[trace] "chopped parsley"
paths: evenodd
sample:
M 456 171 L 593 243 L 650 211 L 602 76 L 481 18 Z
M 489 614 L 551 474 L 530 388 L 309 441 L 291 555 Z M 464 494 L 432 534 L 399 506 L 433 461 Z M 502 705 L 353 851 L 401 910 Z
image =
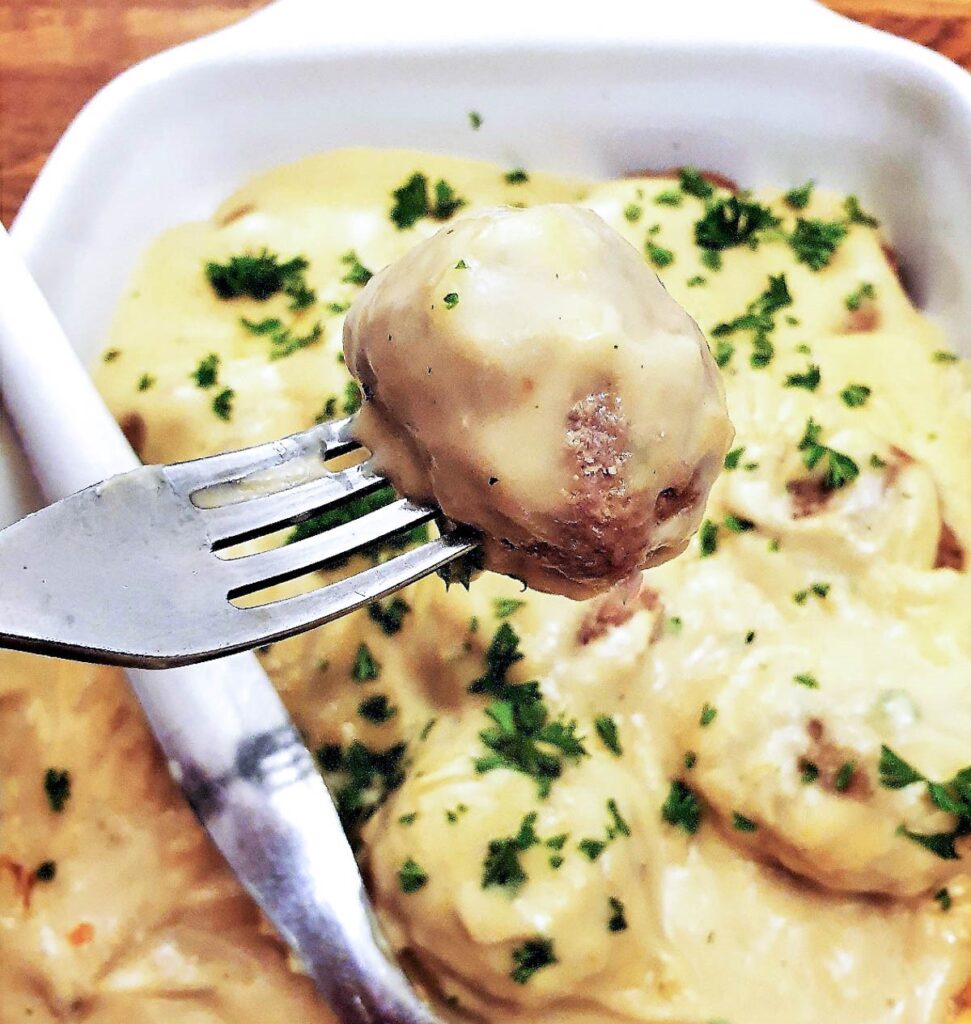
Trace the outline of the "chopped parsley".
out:
M 374 657 L 366 643 L 362 642 L 357 649 L 352 667 L 352 677 L 355 682 L 362 683 L 378 679 L 381 667 Z
M 50 810 L 55 813 L 62 813 L 71 795 L 71 777 L 69 771 L 61 769 L 48 768 L 44 774 L 43 785 Z
M 516 834 L 505 838 L 491 840 L 488 845 L 488 851 L 483 865 L 482 888 L 499 887 L 504 888 L 513 896 L 527 880 L 528 876 L 521 864 L 519 855 L 534 846 L 541 845 L 534 827 L 538 815 L 534 812 L 524 816 Z
M 845 793 L 851 785 L 856 774 L 856 764 L 852 761 L 847 761 L 842 764 L 837 772 L 834 783 L 834 787 L 838 793 Z
M 414 894 L 424 887 L 428 881 L 428 875 L 413 858 L 408 858 L 400 868 L 398 873 L 399 887 L 404 894 Z
M 598 736 L 605 747 L 617 757 L 622 756 L 623 752 L 617 724 L 613 717 L 605 714 L 599 714 L 595 720 L 595 728 Z
M 350 250 L 341 257 L 341 262 L 348 267 L 346 274 L 341 279 L 343 283 L 349 283 L 362 286 L 366 284 L 373 276 L 373 272 L 362 264 L 354 250 Z
M 821 379 L 820 367 L 816 364 L 810 363 L 805 373 L 794 373 L 787 375 L 785 382 L 785 386 L 802 388 L 809 391 L 815 391 L 819 386 Z
M 716 346 L 713 354 L 716 364 L 721 368 L 725 367 L 730 361 L 735 351 L 735 347 L 733 343 L 721 337 L 716 343 Z
M 411 227 L 420 219 L 427 216 L 429 207 L 427 188 L 427 179 L 422 173 L 415 173 L 400 187 L 392 192 L 394 202 L 389 215 L 391 220 L 400 231 Z
M 453 309 L 459 302 L 459 295 L 455 292 L 450 292 L 443 296 L 443 302 L 447 309 Z
M 819 271 L 829 264 L 835 252 L 846 236 L 847 229 L 844 223 L 837 221 L 829 222 L 818 219 L 809 220 L 799 217 L 795 229 L 788 239 L 789 244 L 798 261 L 806 264 L 814 271 Z
M 716 707 L 705 701 L 699 719 L 699 726 L 706 727 L 713 723 L 717 716 L 718 712 Z
M 454 269 L 458 270 L 462 270 L 469 269 L 468 265 L 464 259 L 461 259 L 455 264 Z
M 694 224 L 694 240 L 701 249 L 719 251 L 745 244 L 752 246 L 758 245 L 759 233 L 778 226 L 781 221 L 767 207 L 742 199 L 736 195 L 709 204 L 704 217 Z
M 608 931 L 615 933 L 624 931 L 628 928 L 628 924 L 625 913 L 625 907 L 622 901 L 614 897 L 608 898 L 608 905 L 610 912 L 607 924 Z
M 938 350 L 933 353 L 932 358 L 934 362 L 941 363 L 952 363 L 957 361 L 958 357 L 955 353 L 945 350 Z
M 157 381 L 156 377 L 148 373 L 144 373 L 139 379 L 137 383 L 137 390 L 140 392 L 145 392 L 154 386 Z
M 630 223 L 636 223 L 642 215 L 643 209 L 639 204 L 631 203 L 625 207 L 624 212 L 625 219 Z
M 393 635 L 400 631 L 405 614 L 409 613 L 410 607 L 406 601 L 399 596 L 395 596 L 384 602 L 374 602 L 368 606 L 368 613 L 371 620 L 377 623 L 386 635 Z
M 346 830 L 364 823 L 395 789 L 399 788 L 404 779 L 403 763 L 406 751 L 405 743 L 398 743 L 382 751 L 372 750 L 359 741 L 354 741 L 345 749 L 338 744 L 327 744 L 317 749 L 316 757 L 322 772 L 334 778 L 329 779 L 341 821 Z
M 961 769 L 947 782 L 931 781 L 888 747 L 883 745 L 878 769 L 881 786 L 892 789 L 901 789 L 915 783 L 925 783 L 930 800 L 938 809 L 955 816 L 955 827 L 950 832 L 930 833 L 916 833 L 901 825 L 897 832 L 922 846 L 942 859 L 959 859 L 954 841 L 971 834 L 971 766 Z
M 401 815 L 397 820 L 399 824 L 406 827 L 411 825 L 418 819 L 418 812 L 412 812 Z
M 726 455 L 724 461 L 724 469 L 731 471 L 737 469 L 740 460 L 745 450 L 745 446 L 739 446 L 729 451 Z
M 792 304 L 792 298 L 784 274 L 769 276 L 767 288 L 754 300 L 747 305 L 746 312 L 730 321 L 719 323 L 712 330 L 712 335 L 717 338 L 722 338 L 740 331 L 752 331 L 752 353 L 749 360 L 753 368 L 762 368 L 770 362 L 774 354 L 774 347 L 768 336 L 775 330 L 775 312 Z M 719 355 L 716 351 L 716 363 Z
M 722 266 L 722 258 L 720 252 L 713 250 L 704 250 L 700 257 L 701 264 L 711 271 L 719 271 Z
M 668 795 L 661 809 L 662 818 L 667 823 L 681 829 L 689 835 L 694 835 L 699 829 L 702 818 L 702 807 L 699 799 L 693 790 L 680 780 L 673 780 Z
M 674 207 L 680 206 L 683 200 L 683 193 L 677 190 L 672 189 L 663 191 L 655 195 L 653 201 L 656 205 L 664 205 Z
M 783 198 L 786 205 L 793 209 L 800 210 L 805 209 L 808 205 L 810 201 L 814 187 L 814 183 L 811 179 L 803 185 L 792 189 L 786 192 Z
M 879 220 L 864 211 L 861 207 L 858 198 L 854 195 L 848 195 L 844 201 L 843 206 L 846 213 L 848 222 L 852 224 L 860 225 L 874 228 L 879 227 Z
M 758 827 L 757 823 L 753 820 L 736 811 L 733 814 L 733 828 L 737 831 L 749 833 L 757 831 Z
M 34 870 L 34 877 L 36 881 L 43 883 L 49 883 L 55 879 L 57 871 L 57 866 L 55 861 L 51 860 L 45 860 Z
M 739 533 L 750 531 L 754 529 L 756 524 L 751 520 L 731 514 L 727 514 L 723 520 L 724 527 L 732 532 Z
M 818 689 L 820 685 L 818 680 L 812 673 L 798 673 L 793 676 L 793 681 L 800 685 L 809 689 Z
M 493 610 L 496 617 L 500 619 L 507 618 L 518 610 L 526 605 L 525 601 L 520 599 L 502 598 L 500 597 L 493 600 Z
M 688 751 L 684 754 L 683 761 L 683 765 L 686 770 L 690 770 L 693 769 L 697 762 L 697 755 L 695 751 Z
M 934 898 L 944 913 L 950 910 L 952 906 L 952 899 L 947 888 L 941 888 L 935 893 Z
M 675 259 L 675 255 L 673 251 L 658 245 L 649 238 L 645 244 L 645 252 L 650 261 L 656 268 L 661 269 L 671 265 Z
M 845 298 L 844 303 L 847 310 L 854 312 L 860 309 L 865 300 L 873 300 L 876 296 L 876 291 L 874 285 L 869 282 L 863 282 L 852 292 Z
M 522 184 L 529 181 L 529 176 L 525 169 L 519 167 L 511 170 L 504 175 L 504 179 L 507 184 Z
M 304 308 L 316 300 L 316 295 L 306 284 L 305 273 L 310 264 L 302 255 L 281 263 L 277 255 L 264 248 L 257 255 L 247 254 L 231 257 L 225 265 L 211 261 L 205 264 L 205 271 L 210 284 L 220 299 L 226 300 L 245 296 L 261 302 L 282 291 L 292 299 L 290 309 L 296 310 Z
M 121 350 L 117 348 L 110 348 L 103 353 L 103 362 L 108 363 L 115 361 L 121 354 Z
M 803 760 L 799 763 L 801 783 L 808 785 L 817 781 L 820 773 L 818 766 L 813 762 L 807 760 Z
M 840 392 L 840 396 L 843 401 L 848 407 L 853 408 L 864 406 L 872 393 L 870 387 L 862 384 L 850 384 Z
M 706 199 L 710 198 L 714 192 L 714 188 L 694 167 L 686 166 L 679 169 L 679 184 L 682 191 L 697 198 Z
M 207 389 L 215 385 L 217 382 L 220 359 L 217 353 L 211 353 L 200 361 L 197 367 L 190 376 L 196 383 L 199 388 Z
M 212 405 L 212 409 L 216 416 L 225 421 L 230 421 L 233 409 L 233 404 L 236 394 L 234 390 L 228 387 L 223 389 L 213 397 Z
M 323 331 L 320 321 L 316 322 L 306 335 L 294 335 L 291 327 L 284 327 L 279 318 L 268 318 L 258 321 L 251 321 L 242 316 L 240 323 L 249 333 L 260 336 L 269 336 L 271 344 L 270 359 L 275 360 L 286 357 L 301 349 L 314 345 L 322 339 Z
M 823 600 L 827 597 L 831 588 L 830 584 L 821 582 L 814 582 L 808 588 L 797 591 L 793 596 L 794 602 L 799 605 L 805 605 L 811 593 Z
M 483 122 L 483 118 L 479 112 L 472 110 L 474 111 L 469 111 L 468 116 L 469 123 L 471 128 L 476 131 L 480 128 Z
M 466 200 L 458 196 L 446 181 L 440 180 L 434 185 L 435 203 L 430 203 L 428 191 L 428 181 L 425 175 L 417 172 L 399 188 L 393 191 L 392 196 L 394 201 L 389 216 L 399 230 L 410 228 L 419 220 L 427 216 L 440 220 L 448 219 L 460 208 L 466 204 Z
M 886 745 L 882 745 L 878 769 L 880 783 L 883 787 L 891 789 L 901 789 L 915 783 L 926 781 L 925 776 L 918 771 Z
M 686 285 L 688 288 L 703 286 L 707 284 L 707 279 L 700 275 L 695 275 L 687 280 Z
M 553 940 L 541 937 L 536 937 L 525 941 L 512 952 L 512 959 L 515 966 L 510 975 L 513 981 L 524 986 L 537 971 L 558 963 L 554 950 Z
M 859 474 L 859 469 L 856 463 L 847 455 L 822 444 L 819 440 L 822 428 L 814 419 L 810 417 L 798 446 L 803 453 L 803 462 L 807 469 L 812 470 L 822 463 L 826 463 L 826 471 L 822 485 L 828 490 L 837 490 L 856 479 Z
M 433 218 L 440 220 L 445 220 L 451 217 L 457 210 L 466 205 L 466 200 L 457 195 L 451 185 L 443 180 L 438 180 L 434 186 L 435 202 L 430 211 Z
M 596 861 L 606 848 L 607 842 L 589 838 L 585 838 L 578 843 L 578 850 L 592 862 Z
M 699 532 L 699 537 L 700 557 L 708 557 L 712 555 L 717 551 L 718 541 L 718 533 L 719 529 L 718 525 L 711 520 L 706 519 L 701 525 Z
M 388 697 L 382 694 L 376 694 L 365 699 L 358 705 L 358 714 L 366 720 L 374 724 L 385 724 L 397 715 L 398 708 L 391 704 Z
M 345 415 L 352 415 L 361 409 L 362 399 L 362 393 L 356 381 L 350 380 L 345 384 L 345 388 L 342 409 Z
M 502 622 L 485 652 L 486 672 L 468 686 L 469 693 L 489 695 L 494 698 L 484 711 L 493 724 L 478 734 L 489 752 L 475 760 L 475 769 L 482 774 L 501 768 L 522 772 L 535 780 L 541 799 L 547 796 L 553 783 L 561 774 L 566 761 L 576 762 L 587 754 L 582 737 L 577 735 L 577 722 L 563 718 L 551 719 L 537 680 L 514 684 L 506 679 L 510 668 L 524 657 L 518 648 L 519 638 L 508 622 Z

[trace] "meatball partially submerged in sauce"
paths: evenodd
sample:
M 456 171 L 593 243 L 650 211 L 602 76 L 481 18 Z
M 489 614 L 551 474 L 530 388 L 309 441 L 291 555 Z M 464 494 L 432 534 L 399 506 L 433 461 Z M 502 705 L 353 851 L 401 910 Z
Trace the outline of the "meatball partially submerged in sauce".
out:
M 668 294 L 642 256 L 592 212 L 562 204 L 523 209 L 496 209 L 455 221 L 371 279 L 346 319 L 344 357 L 366 396 L 355 431 L 380 468 L 405 496 L 438 504 L 447 516 L 482 531 L 486 567 L 520 578 L 533 588 L 583 599 L 681 552 L 700 523 L 707 497 L 733 436 L 719 374 L 698 326 Z

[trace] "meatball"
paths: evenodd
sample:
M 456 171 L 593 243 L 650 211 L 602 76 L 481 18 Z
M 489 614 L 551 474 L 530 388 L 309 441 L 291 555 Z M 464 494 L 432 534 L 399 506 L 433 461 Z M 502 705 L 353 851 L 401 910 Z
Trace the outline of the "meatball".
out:
M 495 209 L 452 223 L 373 277 L 345 319 L 344 359 L 365 394 L 356 434 L 400 492 L 417 501 L 436 503 L 449 518 L 481 531 L 486 567 L 519 578 L 535 589 L 582 598 L 601 592 L 637 571 L 679 555 L 700 523 L 707 496 L 733 436 L 719 374 L 699 327 L 671 297 L 640 254 L 592 212 L 563 204 L 525 209 Z

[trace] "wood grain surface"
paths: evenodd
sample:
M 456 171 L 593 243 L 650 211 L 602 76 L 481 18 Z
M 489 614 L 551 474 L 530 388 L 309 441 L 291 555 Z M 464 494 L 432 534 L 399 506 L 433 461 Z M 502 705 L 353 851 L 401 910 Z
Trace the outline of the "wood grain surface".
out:
M 54 143 L 86 100 L 112 77 L 131 64 L 162 49 L 229 24 L 263 5 L 267 0 L 0 0 L 0 217 L 8 226 Z M 971 70 L 971 0 L 828 0 L 829 5 L 847 15 L 934 48 Z

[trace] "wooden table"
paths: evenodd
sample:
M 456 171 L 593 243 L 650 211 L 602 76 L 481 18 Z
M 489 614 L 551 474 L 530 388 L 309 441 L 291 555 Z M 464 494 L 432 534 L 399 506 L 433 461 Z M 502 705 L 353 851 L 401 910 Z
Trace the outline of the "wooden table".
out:
M 86 100 L 103 84 L 127 66 L 159 50 L 226 25 L 263 5 L 267 0 L 0 0 L 0 217 L 8 226 L 57 138 Z M 933 47 L 971 70 L 971 0 L 826 0 L 836 10 Z

